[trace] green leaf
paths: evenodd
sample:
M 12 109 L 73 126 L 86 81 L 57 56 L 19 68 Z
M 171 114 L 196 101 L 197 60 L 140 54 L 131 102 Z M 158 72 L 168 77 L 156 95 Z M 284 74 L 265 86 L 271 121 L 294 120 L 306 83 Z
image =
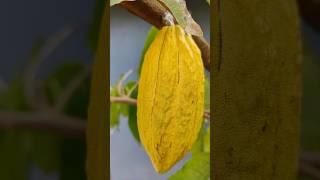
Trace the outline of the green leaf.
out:
M 191 150 L 192 154 L 196 154 L 204 152 L 210 152 L 210 127 L 206 127 L 206 124 L 204 123 L 202 128 L 201 129 L 199 133 L 198 138 L 194 144 Z
M 210 0 L 207 0 L 207 1 L 210 6 Z
M 205 80 L 205 101 L 204 99 L 205 103 L 205 109 L 210 109 L 210 81 L 207 77 Z
M 181 25 L 184 29 L 187 25 L 187 22 L 185 17 L 186 15 L 185 9 L 183 5 L 177 0 L 159 0 L 161 1 L 166 5 L 174 16 L 180 26 Z
M 121 110 L 121 105 L 117 103 L 111 103 L 110 106 L 110 128 L 113 128 L 119 125 L 119 121 Z M 117 93 L 116 89 L 111 87 L 110 90 L 110 95 L 113 96 L 117 96 Z
M 138 71 L 139 75 L 140 75 L 141 70 L 144 59 L 145 54 L 148 49 L 155 38 L 159 30 L 156 27 L 152 26 L 149 31 L 146 37 L 144 45 L 142 52 L 140 63 Z
M 159 0 L 162 1 L 164 3 L 171 12 L 175 18 L 179 25 L 181 25 L 186 32 L 193 35 L 199 36 L 203 36 L 203 33 L 200 26 L 194 21 L 192 17 L 187 8 L 185 0 Z
M 119 120 L 121 111 L 121 106 L 118 104 L 111 104 L 110 107 L 110 128 L 118 127 L 120 122 Z
M 129 107 L 128 105 L 129 111 L 128 122 L 129 128 L 133 136 L 137 142 L 140 142 L 140 138 L 138 130 L 137 121 L 137 106 L 130 105 Z M 136 99 L 137 97 L 138 92 L 137 87 L 132 93 L 130 97 Z
M 124 1 L 136 1 L 134 0 L 110 0 L 110 6 L 112 6 L 120 3 Z
M 135 90 L 137 86 L 136 87 L 136 82 L 134 81 L 128 81 L 124 88 L 124 91 L 127 96 L 129 93 L 133 93 L 134 90 L 135 92 Z M 129 105 L 125 104 L 118 104 L 121 106 L 120 111 L 121 115 L 125 116 L 126 117 L 130 116 L 129 115 Z
M 128 81 L 124 88 L 125 92 L 125 94 L 132 93 L 137 87 L 137 82 L 135 81 Z
M 202 127 L 199 133 L 198 137 L 191 150 L 192 154 L 195 154 L 200 153 L 204 151 L 204 137 L 206 132 L 204 127 Z
M 188 160 L 184 166 L 169 178 L 169 180 L 208 180 L 210 175 L 210 154 L 208 153 L 196 153 L 198 154 L 193 154 L 190 160 Z
M 110 106 L 110 128 L 113 128 L 118 126 L 120 122 L 120 115 L 127 116 L 129 115 L 129 108 L 127 104 L 115 103 L 111 103 Z M 128 81 L 124 88 L 124 93 L 127 94 L 133 91 L 135 91 L 134 90 L 136 86 L 136 82 L 134 81 Z M 120 95 L 115 87 L 110 87 L 110 96 L 117 97 Z M 122 79 L 123 75 L 124 74 L 122 74 L 119 79 L 117 83 L 116 82 L 116 87 L 118 86 L 120 80 Z
M 204 152 L 210 153 L 210 126 L 207 130 L 206 134 L 204 136 Z
M 129 113 L 128 122 L 129 128 L 134 138 L 137 142 L 140 142 L 139 131 L 138 133 L 137 118 L 137 108 L 138 107 L 130 105 L 132 106 L 129 106 Z

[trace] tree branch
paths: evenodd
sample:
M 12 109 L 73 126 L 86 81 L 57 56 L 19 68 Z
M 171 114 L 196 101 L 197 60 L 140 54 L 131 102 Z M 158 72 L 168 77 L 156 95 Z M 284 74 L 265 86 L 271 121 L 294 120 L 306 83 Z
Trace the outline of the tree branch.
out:
M 84 137 L 86 126 L 86 121 L 81 119 L 67 116 L 62 114 L 50 112 L 0 112 L 0 129 L 27 129 L 38 130 L 55 133 L 70 137 Z
M 166 21 L 164 19 L 165 14 L 169 12 L 159 1 L 153 0 L 137 0 L 135 1 L 123 1 L 123 2 L 119 4 L 122 8 L 126 9 L 133 14 L 139 17 L 158 28 L 160 28 L 166 25 Z M 210 49 L 209 45 L 205 39 L 203 37 L 193 36 L 194 39 L 196 43 L 201 51 L 202 55 L 202 59 L 205 67 L 209 72 L 210 70 Z
M 125 96 L 124 88 L 123 85 L 125 80 L 132 74 L 133 70 L 130 70 L 124 74 L 119 81 L 117 87 L 118 94 L 121 96 Z
M 318 169 L 310 164 L 306 162 L 302 161 L 301 160 L 299 166 L 300 166 L 299 170 L 300 168 L 300 174 L 309 176 L 310 177 L 311 177 L 316 180 L 320 180 L 320 173 L 319 169 Z
M 126 96 L 118 97 L 114 97 L 110 96 L 110 102 L 113 103 L 120 103 L 124 104 L 137 105 L 137 103 L 136 99 L 132 99 L 132 98 Z
M 311 164 L 320 168 L 320 153 L 318 152 L 303 152 L 300 156 L 300 160 L 303 161 L 307 162 Z

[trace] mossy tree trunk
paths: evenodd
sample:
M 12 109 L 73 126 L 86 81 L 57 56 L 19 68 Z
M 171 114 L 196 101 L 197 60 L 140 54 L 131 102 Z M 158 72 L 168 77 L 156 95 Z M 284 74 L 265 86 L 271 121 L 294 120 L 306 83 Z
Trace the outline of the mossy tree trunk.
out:
M 212 106 L 213 112 L 212 134 L 213 142 L 211 146 L 213 150 L 211 166 L 214 180 L 287 180 L 296 179 L 299 147 L 299 124 L 301 89 L 301 69 L 302 65 L 298 14 L 295 0 L 218 0 L 211 3 L 214 7 L 212 22 L 213 63 L 212 76 L 213 102 Z

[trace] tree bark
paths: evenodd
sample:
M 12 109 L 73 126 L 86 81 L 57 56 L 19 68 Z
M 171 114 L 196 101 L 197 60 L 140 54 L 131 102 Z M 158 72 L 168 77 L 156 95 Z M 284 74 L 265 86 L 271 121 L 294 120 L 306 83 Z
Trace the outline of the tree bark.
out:
M 296 179 L 297 173 L 299 138 L 299 125 L 301 90 L 301 70 L 302 62 L 298 16 L 297 8 L 295 0 L 280 1 L 276 0 L 218 0 L 213 2 L 212 30 L 212 52 L 213 67 L 211 75 L 212 85 L 212 115 L 214 120 L 212 124 L 212 170 L 214 180 L 289 180 Z

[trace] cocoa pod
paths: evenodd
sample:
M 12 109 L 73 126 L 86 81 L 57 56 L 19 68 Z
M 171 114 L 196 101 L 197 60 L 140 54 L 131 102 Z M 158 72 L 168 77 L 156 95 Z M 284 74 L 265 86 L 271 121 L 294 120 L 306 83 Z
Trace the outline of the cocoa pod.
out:
M 157 172 L 162 173 L 166 172 L 187 154 L 190 150 L 197 138 L 203 122 L 204 102 L 204 69 L 200 51 L 190 35 L 186 34 L 182 28 L 177 24 L 172 26 L 166 26 L 161 29 L 150 46 L 145 55 L 139 82 L 138 93 L 137 108 L 138 128 L 141 141 Z

